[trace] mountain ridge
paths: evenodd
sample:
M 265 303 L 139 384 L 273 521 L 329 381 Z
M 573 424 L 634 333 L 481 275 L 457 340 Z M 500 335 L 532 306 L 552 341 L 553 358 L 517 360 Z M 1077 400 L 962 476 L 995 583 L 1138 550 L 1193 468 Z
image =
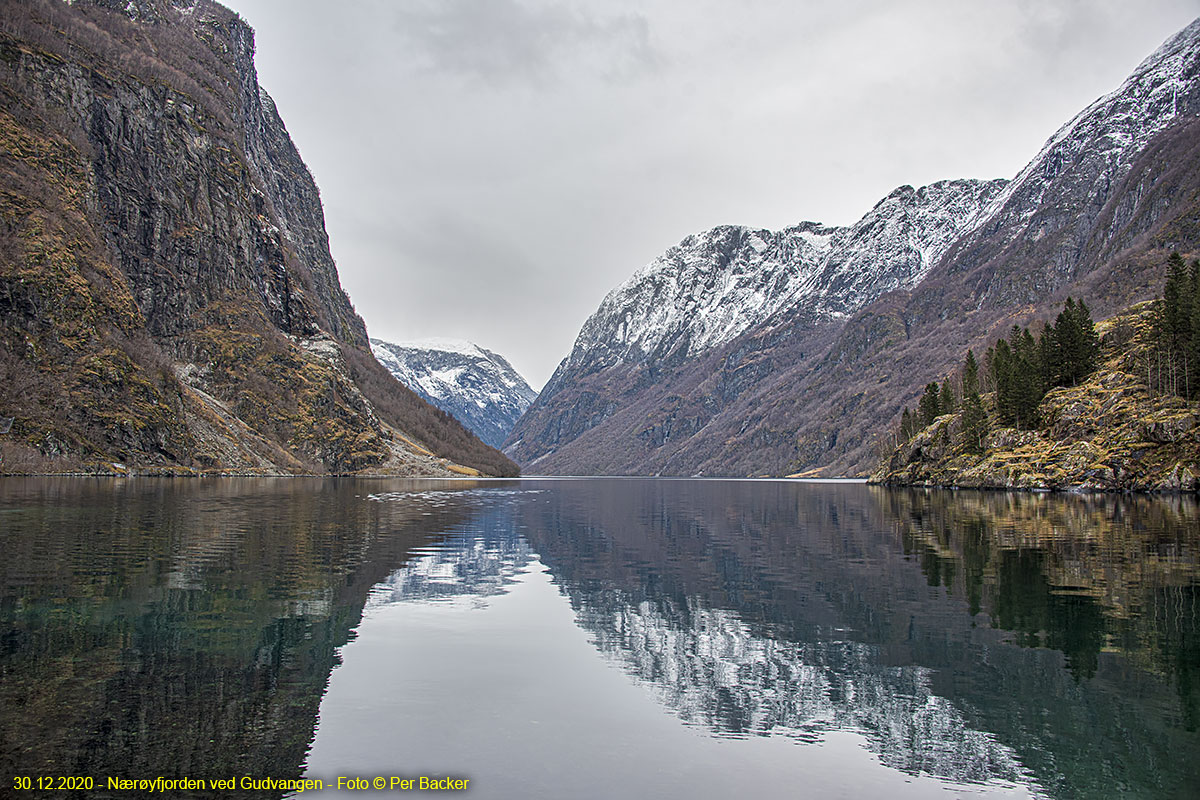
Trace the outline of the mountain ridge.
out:
M 914 284 L 933 266 L 949 243 L 946 231 L 971 222 L 1006 181 L 958 180 L 938 182 L 924 187 L 900 186 L 883 198 L 853 226 L 833 227 L 809 220 L 776 232 L 726 224 L 686 237 L 610 292 L 585 324 L 567 361 L 568 367 L 579 363 L 611 340 L 622 344 L 617 360 L 666 355 L 682 345 L 688 357 L 718 347 L 781 310 L 808 302 L 829 315 L 846 315 L 885 291 Z M 891 259 L 884 268 L 864 269 L 864 259 Z M 641 306 L 642 319 L 632 318 L 629 305 Z M 882 239 L 893 249 L 871 244 Z M 871 286 L 872 277 L 882 285 Z
M 822 313 L 822 307 L 782 306 L 721 345 L 694 358 L 654 352 L 649 359 L 609 363 L 572 352 L 512 433 L 504 450 L 531 469 L 552 474 L 617 471 L 635 474 L 787 474 L 812 471 L 862 475 L 874 465 L 874 433 L 906 404 L 912 405 L 922 385 L 952 367 L 955 354 L 1018 322 L 1047 317 L 1066 294 L 1083 295 L 1099 313 L 1108 314 L 1147 297 L 1161 275 L 1166 251 L 1200 248 L 1200 159 L 1191 143 L 1200 131 L 1200 23 L 1199 19 L 1166 41 L 1117 89 L 1095 101 L 1058 130 L 1013 181 L 1000 181 L 985 207 L 969 217 L 929 264 L 887 284 L 868 274 L 869 301 L 851 303 L 842 318 Z M 855 299 L 853 282 L 828 285 Z M 623 312 L 601 305 L 610 320 Z M 893 236 L 893 250 L 906 245 Z

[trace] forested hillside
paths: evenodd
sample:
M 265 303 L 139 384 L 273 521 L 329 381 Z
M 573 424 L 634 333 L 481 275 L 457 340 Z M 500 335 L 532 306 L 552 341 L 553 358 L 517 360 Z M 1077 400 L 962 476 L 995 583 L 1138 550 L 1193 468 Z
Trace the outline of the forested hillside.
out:
M 901 423 L 884 441 L 885 452 L 872 480 L 886 484 L 1005 488 L 1200 491 L 1200 402 L 1189 399 L 1192 335 L 1200 293 L 1200 261 L 1188 268 L 1177 253 L 1170 257 L 1170 273 L 1163 296 L 1125 311 L 1093 327 L 1085 304 L 1070 299 L 1057 319 L 1036 331 L 1015 327 L 986 351 L 982 373 L 970 351 L 961 368 L 938 383 L 929 383 L 916 411 L 904 410 Z

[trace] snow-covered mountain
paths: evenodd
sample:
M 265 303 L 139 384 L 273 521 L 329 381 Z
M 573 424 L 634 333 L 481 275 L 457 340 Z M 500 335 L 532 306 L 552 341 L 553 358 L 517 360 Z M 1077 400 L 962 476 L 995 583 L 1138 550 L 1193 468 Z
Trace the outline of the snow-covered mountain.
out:
M 1198 19 L 1149 56 L 1117 90 L 1098 99 L 1060 129 L 1012 181 L 957 180 L 895 190 L 853 226 L 842 228 L 807 222 L 777 232 L 725 226 L 687 237 L 611 292 L 581 330 L 574 347 L 509 437 L 505 453 L 539 473 L 783 474 L 821 468 L 852 474 L 869 468 L 872 436 L 931 380 L 941 379 L 969 346 L 987 348 L 996 326 L 1053 315 L 1066 295 L 1083 296 L 1097 314 L 1116 310 L 1156 292 L 1166 253 L 1200 248 L 1200 26 Z
M 538 395 L 504 357 L 469 342 L 449 339 L 430 339 L 400 343 L 392 343 L 373 338 L 369 341 L 374 355 L 394 376 L 424 399 L 455 417 L 486 443 L 498 449 L 516 421 Z
M 1095 101 L 1063 126 L 1045 144 L 1039 153 L 994 200 L 984 215 L 984 228 L 1021 229 L 1048 200 L 1056 199 L 1055 181 L 1067 168 L 1086 169 L 1091 185 L 1069 187 L 1084 194 L 1090 200 L 1101 200 L 1123 178 L 1154 136 L 1182 117 L 1193 115 L 1200 109 L 1200 18 L 1163 43 L 1159 49 L 1144 60 L 1119 88 Z M 1046 230 L 1040 229 L 1031 233 L 1045 235 Z
M 571 353 L 560 365 L 533 406 L 528 419 L 517 425 L 505 454 L 530 466 L 560 443 L 598 425 L 621 406 L 612 395 L 628 396 L 628 375 L 603 381 L 603 388 L 575 392 L 581 381 L 608 370 L 646 370 L 652 381 L 776 319 L 801 313 L 811 319 L 842 320 L 888 291 L 914 287 L 962 234 L 970 229 L 1007 182 L 1003 180 L 953 180 L 918 188 L 903 186 L 893 191 L 852 226 L 836 228 L 809 221 L 778 231 L 722 226 L 685 238 L 609 293 L 581 329 Z M 525 435 L 527 428 L 540 425 L 548 434 Z
M 1048 286 L 1076 277 L 1097 261 L 1109 259 L 1172 213 L 1172 208 L 1193 186 L 1185 163 L 1196 151 L 1196 132 L 1187 130 L 1200 114 L 1200 22 L 1198 18 L 1149 55 L 1117 89 L 1095 101 L 1056 131 L 1024 169 L 992 201 L 971 231 L 945 252 L 946 271 L 957 273 L 978 271 L 986 282 L 978 288 L 982 301 L 1015 304 L 1039 301 Z
M 777 232 L 725 225 L 685 238 L 610 292 L 583 327 L 565 366 L 664 358 L 678 351 L 691 357 L 729 341 L 784 309 L 800 307 L 828 315 L 850 315 L 889 290 L 914 288 L 953 248 L 1003 231 L 1002 244 L 1025 232 L 1034 241 L 1069 223 L 1061 213 L 1028 230 L 1038 211 L 1068 192 L 1098 209 L 1154 136 L 1182 116 L 1194 115 L 1200 106 L 1200 61 L 1197 57 L 1200 23 L 1198 19 L 1145 60 L 1120 88 L 1092 103 L 1051 137 L 1036 157 L 1012 180 L 947 180 L 917 189 L 903 185 L 884 198 L 852 227 L 831 227 L 808 221 Z M 1060 181 L 1067 169 L 1082 173 L 1079 181 Z
M 807 221 L 777 232 L 725 225 L 685 238 L 612 291 L 585 324 L 561 371 L 568 372 L 586 363 L 591 366 L 695 356 L 727 342 L 785 309 L 802 306 L 809 312 L 845 317 L 887 291 L 916 285 L 960 235 L 971 228 L 1008 181 L 953 180 L 916 189 L 907 185 L 894 190 L 852 227 L 830 227 Z

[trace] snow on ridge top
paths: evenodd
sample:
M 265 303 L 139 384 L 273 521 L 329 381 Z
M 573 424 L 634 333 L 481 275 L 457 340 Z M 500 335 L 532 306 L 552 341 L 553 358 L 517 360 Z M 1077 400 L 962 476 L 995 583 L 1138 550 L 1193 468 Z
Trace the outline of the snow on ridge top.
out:
M 727 341 L 778 310 L 791 294 L 790 288 L 801 272 L 819 263 L 822 252 L 793 228 L 777 232 L 727 225 L 690 235 L 648 264 L 607 295 L 599 309 L 584 326 L 568 361 L 577 361 L 589 353 L 605 353 L 618 359 L 647 354 L 664 344 L 669 347 L 682 346 L 695 353 Z M 813 233 L 811 222 L 805 230 Z
M 388 343 L 391 347 L 416 350 L 427 350 L 451 353 L 455 353 L 474 358 L 488 358 L 487 353 L 477 345 L 466 340 L 442 337 L 425 337 L 419 339 Z
M 816 250 L 823 252 L 827 251 L 832 244 L 834 237 L 833 229 L 829 229 L 829 232 L 819 233 L 815 230 L 807 229 L 797 231 L 798 236 Z M 803 226 L 809 223 L 802 223 Z
M 455 369 L 465 369 L 476 375 L 487 375 L 486 383 L 514 391 L 522 397 L 528 395 L 531 400 L 536 394 L 506 358 L 470 342 L 447 338 L 431 337 L 414 341 L 393 343 L 375 338 L 369 339 L 372 352 L 380 362 L 405 383 L 417 382 L 424 386 L 429 379 L 445 386 L 443 390 L 427 389 L 430 396 L 447 396 L 459 390 L 452 385 L 458 383 L 462 372 L 454 373 Z
M 370 342 L 372 351 L 381 364 L 394 376 L 423 398 L 456 417 L 490 446 L 499 447 L 517 420 L 537 394 L 504 357 L 486 350 L 472 343 L 454 339 L 434 338 L 398 343 L 372 338 Z
M 1161 62 L 1169 61 L 1170 57 L 1185 51 L 1189 48 L 1195 48 L 1200 42 L 1200 16 L 1174 35 L 1166 40 L 1158 49 L 1142 61 L 1134 71 L 1130 79 L 1131 80 L 1159 66 Z
M 1182 113 L 1196 113 L 1200 105 L 1200 23 L 1199 17 L 1165 42 L 1142 62 L 1120 86 L 1091 103 L 1060 128 L 1048 139 L 1039 152 L 985 210 L 981 221 L 1001 217 L 1016 197 L 1024 197 L 1015 213 L 1020 223 L 1029 219 L 1061 165 L 1083 155 L 1090 146 L 1110 162 L 1104 178 L 1105 183 L 1116 183 L 1152 137 L 1167 127 Z
M 689 357 L 726 343 L 784 308 L 803 303 L 813 312 L 836 316 L 850 313 L 886 291 L 916 284 L 954 240 L 978 220 L 981 211 L 1006 182 L 960 179 L 940 182 L 918 189 L 903 185 L 884 198 L 853 227 L 834 227 L 808 221 L 777 231 L 725 225 L 687 236 L 610 292 L 583 327 L 563 368 L 586 363 L 638 362 L 680 352 Z

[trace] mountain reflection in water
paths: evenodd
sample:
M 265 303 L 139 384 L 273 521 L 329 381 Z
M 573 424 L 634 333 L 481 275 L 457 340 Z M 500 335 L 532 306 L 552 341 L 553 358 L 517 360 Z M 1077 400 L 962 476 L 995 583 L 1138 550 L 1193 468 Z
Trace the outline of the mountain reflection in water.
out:
M 686 723 L 722 737 L 782 735 L 804 744 L 838 729 L 861 732 L 886 766 L 958 782 L 1012 781 L 1055 796 L 1088 796 L 1120 787 L 1123 795 L 1186 796 L 1196 777 L 1197 737 L 1198 664 L 1196 594 L 1200 521 L 1194 501 L 1176 498 L 1054 496 L 890 490 L 854 485 L 679 481 L 549 481 L 502 509 L 484 508 L 470 522 L 471 537 L 449 539 L 384 582 L 389 602 L 428 598 L 433 574 L 459 593 L 493 594 L 535 557 L 545 564 L 595 646 Z
M 500 739 L 536 730 L 518 725 L 523 702 L 502 670 L 537 681 L 548 653 L 541 638 L 571 639 L 558 622 L 532 624 L 553 596 L 533 590 L 547 580 L 591 647 L 683 727 L 744 747 L 781 739 L 795 756 L 761 755 L 758 772 L 858 736 L 884 769 L 910 779 L 878 784 L 923 793 L 1013 788 L 1054 797 L 1189 797 L 1200 781 L 1200 514 L 1192 499 L 888 490 L 853 484 L 599 479 L 498 481 L 150 481 L 117 483 L 40 480 L 0 483 L 0 633 L 0 760 L 13 773 L 298 776 L 329 754 L 364 749 L 369 720 L 338 692 L 342 672 L 375 681 L 359 690 L 383 707 L 401 685 L 414 699 L 384 723 L 403 743 L 434 735 L 433 716 L 452 713 Z M 634 740 L 647 709 L 623 705 L 607 709 L 614 727 L 585 733 L 583 714 L 527 746 L 573 770 L 571 742 Z M 479 796 L 511 796 L 504 776 L 521 774 L 523 791 L 564 791 L 547 764 L 540 787 L 498 741 L 454 754 L 475 773 Z M 469 684 L 491 684 L 515 699 L 472 718 Z M 619 687 L 597 691 L 597 703 L 632 703 Z M 636 759 L 628 752 L 608 769 L 636 776 Z M 432 684 L 413 683 L 426 647 Z M 527 611 L 497 612 L 520 593 Z M 736 761 L 750 751 L 705 750 Z M 377 671 L 354 671 L 368 658 L 380 659 Z M 502 620 L 525 618 L 530 628 L 505 628 Z M 472 625 L 474 643 L 462 641 L 461 623 Z M 439 651 L 437 636 L 460 637 Z M 438 653 L 464 654 L 453 665 Z
M 189 777 L 210 780 L 244 775 L 284 779 L 300 777 L 321 700 L 340 648 L 352 638 L 370 589 L 437 537 L 427 531 L 451 528 L 467 517 L 462 509 L 417 502 L 391 507 L 366 502 L 363 484 L 321 479 L 120 480 L 0 479 L 0 769 L 5 776 L 94 776 L 100 788 L 79 796 L 126 797 L 129 792 L 106 792 L 104 777 Z M 242 793 L 242 796 L 280 797 L 279 790 Z M 43 796 L 72 796 L 55 790 Z

